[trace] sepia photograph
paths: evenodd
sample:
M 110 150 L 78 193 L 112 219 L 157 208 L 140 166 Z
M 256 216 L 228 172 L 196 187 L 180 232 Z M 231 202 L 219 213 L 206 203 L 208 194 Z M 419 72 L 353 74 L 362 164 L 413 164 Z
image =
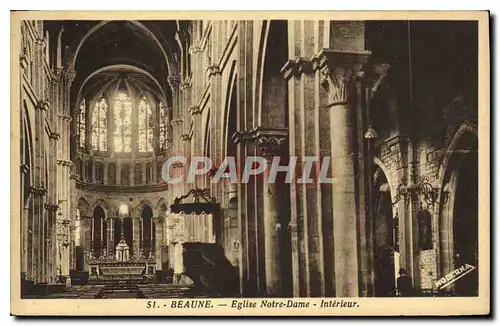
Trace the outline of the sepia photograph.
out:
M 11 310 L 17 314 L 102 314 L 106 306 L 110 314 L 245 314 L 365 314 L 373 314 L 376 302 L 391 302 L 393 313 L 404 314 L 414 300 L 430 308 L 416 313 L 448 314 L 464 312 L 489 312 L 490 280 L 489 55 L 488 12 L 397 14 L 335 13 L 271 16 L 245 16 L 244 12 L 190 15 L 172 12 L 113 14 L 109 12 L 15 12 L 11 13 L 12 32 L 11 245 Z M 63 304 L 50 303 L 54 299 L 64 299 Z

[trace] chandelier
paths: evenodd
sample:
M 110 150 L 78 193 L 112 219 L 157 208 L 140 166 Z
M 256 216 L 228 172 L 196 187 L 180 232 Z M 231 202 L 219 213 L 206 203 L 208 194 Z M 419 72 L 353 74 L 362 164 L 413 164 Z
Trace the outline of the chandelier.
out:
M 423 176 L 418 184 L 412 182 L 408 183 L 406 177 L 402 177 L 401 181 L 396 190 L 396 194 L 394 200 L 393 205 L 397 204 L 401 199 L 405 199 L 409 198 L 413 200 L 417 200 L 421 196 L 426 203 L 430 206 L 438 202 L 439 194 L 439 189 L 432 186 L 427 176 Z M 447 195 L 443 199 L 445 202 L 447 199 Z

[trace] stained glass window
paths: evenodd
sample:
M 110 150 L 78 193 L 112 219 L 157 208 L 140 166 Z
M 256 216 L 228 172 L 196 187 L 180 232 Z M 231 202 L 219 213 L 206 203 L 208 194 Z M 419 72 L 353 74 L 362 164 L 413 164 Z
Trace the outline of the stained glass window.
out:
M 114 142 L 114 150 L 117 152 L 131 152 L 132 124 L 132 102 L 128 95 L 123 92 L 119 92 L 115 98 L 113 107 L 114 111 L 114 124 L 113 128 Z
M 81 148 L 85 148 L 86 136 L 86 102 L 83 98 L 80 104 L 80 110 L 78 120 L 78 126 L 79 146 Z
M 92 115 L 92 146 L 93 150 L 103 151 L 107 151 L 107 112 L 108 106 L 105 99 L 101 97 L 97 102 L 93 110 Z
M 139 152 L 148 152 L 153 150 L 153 145 L 152 147 L 153 139 L 153 120 L 152 109 L 147 99 L 144 95 L 139 102 L 138 111 L 138 148 Z
M 159 145 L 160 151 L 164 151 L 166 149 L 167 143 L 167 118 L 166 109 L 164 106 L 162 102 L 160 102 L 158 112 L 159 110 Z

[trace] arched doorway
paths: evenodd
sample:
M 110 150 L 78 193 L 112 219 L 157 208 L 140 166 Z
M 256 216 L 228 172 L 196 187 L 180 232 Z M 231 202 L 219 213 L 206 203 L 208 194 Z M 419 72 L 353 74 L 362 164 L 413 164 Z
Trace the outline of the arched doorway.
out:
M 106 249 L 107 240 L 106 233 L 106 225 L 105 220 L 106 216 L 103 208 L 99 205 L 95 207 L 93 214 L 92 227 L 92 247 L 93 257 L 97 258 L 101 257 Z
M 398 230 L 398 216 L 393 216 L 392 203 L 390 189 L 387 179 L 383 171 L 379 168 L 375 174 L 374 189 L 374 200 L 373 204 L 374 210 L 373 232 L 374 284 L 374 296 L 379 297 L 396 296 L 396 287 L 395 283 L 396 277 L 396 262 L 399 250 L 397 238 Z
M 154 245 L 155 237 L 153 217 L 153 212 L 152 208 L 148 205 L 144 205 L 141 212 L 141 240 L 142 238 L 141 246 L 144 257 L 149 258 L 154 256 Z
M 467 264 L 476 267 L 476 270 L 459 279 L 446 290 L 452 292 L 458 296 L 478 296 L 478 182 L 478 143 L 477 136 L 470 132 L 465 132 L 460 137 L 451 153 L 448 163 L 444 180 L 442 213 L 440 229 L 441 247 L 441 271 L 443 276 L 455 269 Z

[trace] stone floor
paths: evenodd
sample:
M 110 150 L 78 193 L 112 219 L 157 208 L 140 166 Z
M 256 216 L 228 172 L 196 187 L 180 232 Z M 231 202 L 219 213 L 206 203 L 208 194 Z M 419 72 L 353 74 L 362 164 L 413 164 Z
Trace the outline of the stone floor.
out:
M 107 299 L 142 298 L 192 298 L 207 297 L 207 295 L 197 292 L 192 286 L 179 284 L 140 284 L 138 285 L 132 285 L 124 287 L 109 286 L 103 285 L 79 285 L 73 286 L 64 293 L 58 293 L 42 297 L 38 296 L 26 296 L 25 299 L 37 299 L 41 298 L 48 299 L 53 299 L 57 298 L 62 299 L 100 299 L 98 298 Z

